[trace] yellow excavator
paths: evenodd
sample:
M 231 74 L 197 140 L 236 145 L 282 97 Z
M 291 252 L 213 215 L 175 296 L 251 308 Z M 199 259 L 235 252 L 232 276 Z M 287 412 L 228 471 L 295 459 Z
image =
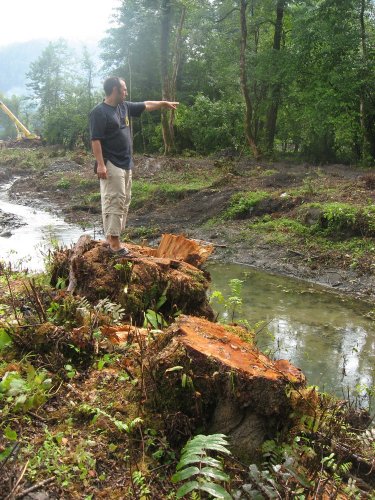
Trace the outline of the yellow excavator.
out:
M 17 132 L 17 141 L 11 141 L 11 145 L 14 145 L 14 143 L 19 143 L 24 142 L 28 143 L 31 142 L 35 145 L 40 141 L 40 137 L 30 132 L 20 121 L 10 110 L 4 103 L 4 102 L 0 100 L 0 109 L 4 111 L 4 112 L 10 119 L 14 124 L 16 128 Z M 7 145 L 7 141 L 0 141 L 3 144 L 0 144 L 0 148 L 5 145 Z

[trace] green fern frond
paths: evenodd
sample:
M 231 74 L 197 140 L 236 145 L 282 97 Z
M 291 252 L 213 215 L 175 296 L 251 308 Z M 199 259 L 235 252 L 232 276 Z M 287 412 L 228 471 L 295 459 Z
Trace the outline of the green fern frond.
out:
M 181 453 L 181 458 L 176 468 L 176 472 L 172 477 L 173 482 L 187 481 L 178 490 L 175 497 L 179 499 L 192 492 L 203 491 L 218 499 L 231 500 L 231 496 L 219 482 L 228 482 L 230 478 L 224 471 L 222 462 L 216 458 L 209 456 L 209 452 L 221 453 L 225 455 L 230 455 L 231 453 L 227 447 L 229 444 L 224 434 L 214 434 L 212 435 L 197 435 L 184 446 Z

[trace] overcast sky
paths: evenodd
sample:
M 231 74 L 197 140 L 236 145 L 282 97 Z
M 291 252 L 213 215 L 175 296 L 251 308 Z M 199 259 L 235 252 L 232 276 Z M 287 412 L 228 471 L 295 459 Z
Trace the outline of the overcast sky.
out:
M 88 41 L 95 41 L 101 39 L 109 26 L 113 7 L 120 6 L 121 0 L 105 0 L 99 3 L 92 0 L 18 0 L 14 1 L 8 0 L 2 0 L 0 11 L 0 46 L 4 46 L 12 43 L 44 38 L 52 40 L 62 37 L 69 40 Z

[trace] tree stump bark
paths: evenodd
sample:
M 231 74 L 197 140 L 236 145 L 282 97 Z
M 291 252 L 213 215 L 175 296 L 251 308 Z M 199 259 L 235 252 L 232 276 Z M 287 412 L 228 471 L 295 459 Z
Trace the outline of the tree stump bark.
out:
M 175 324 L 150 347 L 150 352 L 158 354 L 152 355 L 149 363 L 148 386 L 149 402 L 153 408 L 164 413 L 167 430 L 172 441 L 187 438 L 189 433 L 203 427 L 207 433 L 226 433 L 230 438 L 233 449 L 237 455 L 247 459 L 254 457 L 265 438 L 273 436 L 287 422 L 292 406 L 286 394 L 286 387 L 302 388 L 305 383 L 305 378 L 301 371 L 285 360 L 272 361 L 250 344 L 239 337 L 245 333 L 241 327 L 225 326 L 210 322 L 202 318 L 181 316 Z M 177 413 L 179 418 L 175 419 Z

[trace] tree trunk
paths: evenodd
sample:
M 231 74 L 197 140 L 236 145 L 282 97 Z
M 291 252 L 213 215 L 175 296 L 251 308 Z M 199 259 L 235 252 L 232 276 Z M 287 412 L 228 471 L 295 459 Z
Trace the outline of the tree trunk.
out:
M 362 145 L 362 157 L 365 161 L 369 154 L 374 160 L 375 156 L 375 128 L 374 124 L 375 116 L 375 112 L 373 109 L 365 88 L 366 83 L 364 83 L 361 90 L 360 101 L 360 122 L 363 136 Z M 360 24 L 361 46 L 362 57 L 365 74 L 363 80 L 365 80 L 369 77 L 367 68 L 368 62 L 368 54 L 366 38 L 365 14 L 366 8 L 366 0 L 361 0 L 360 13 Z
M 240 79 L 242 92 L 244 97 L 246 110 L 245 113 L 245 121 L 244 126 L 245 136 L 255 158 L 259 158 L 260 154 L 261 154 L 254 137 L 253 126 L 253 109 L 248 86 L 246 67 L 247 30 L 246 11 L 248 4 L 247 0 L 240 0 L 240 12 L 241 30 L 240 53 Z
M 268 111 L 267 124 L 267 129 L 266 133 L 267 137 L 267 149 L 271 152 L 274 147 L 274 141 L 276 130 L 277 117 L 281 94 L 281 82 L 277 81 L 271 88 L 271 103 Z M 284 12 L 286 1 L 284 0 L 278 0 L 276 6 L 276 17 L 273 47 L 274 51 L 280 51 L 281 45 Z
M 174 52 L 173 56 L 172 75 L 170 83 L 170 97 L 172 101 L 176 101 L 176 94 L 177 78 L 180 65 L 181 61 L 182 41 L 182 32 L 185 21 L 186 15 L 186 7 L 184 4 L 181 9 L 181 13 L 180 18 L 178 29 L 176 35 Z M 171 109 L 169 116 L 169 128 L 170 136 L 172 137 L 173 147 L 175 138 L 174 131 L 175 111 Z
M 161 5 L 161 68 L 162 90 L 162 100 L 171 100 L 170 89 L 169 66 L 169 45 L 170 39 L 171 19 L 172 9 L 170 0 L 162 0 Z M 164 154 L 166 155 L 171 154 L 174 148 L 173 136 L 170 129 L 167 110 L 162 110 L 161 115 L 161 121 L 164 146 Z

